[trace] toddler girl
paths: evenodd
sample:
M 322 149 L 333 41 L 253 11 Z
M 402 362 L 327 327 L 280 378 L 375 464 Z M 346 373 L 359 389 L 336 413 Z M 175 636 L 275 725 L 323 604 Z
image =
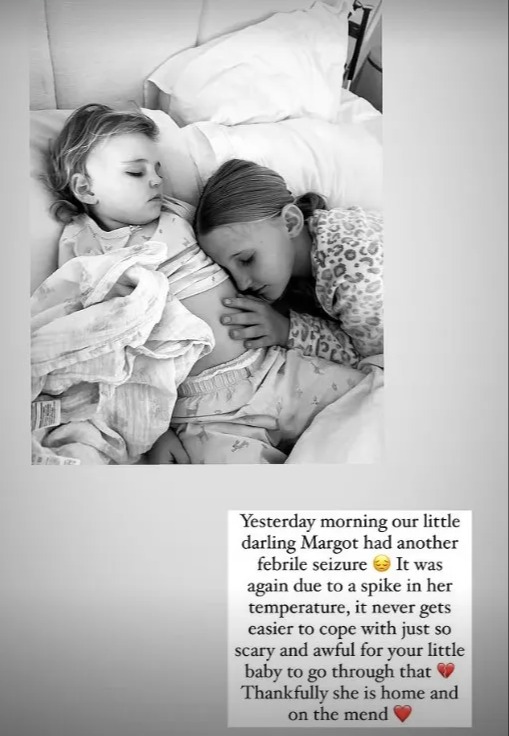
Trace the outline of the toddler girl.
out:
M 236 290 L 226 272 L 209 258 L 197 245 L 191 225 L 184 219 L 192 217 L 193 207 L 163 197 L 160 156 L 157 146 L 157 128 L 151 119 L 139 112 L 116 112 L 103 105 L 92 104 L 81 107 L 71 115 L 55 143 L 51 154 L 49 180 L 55 195 L 54 214 L 66 224 L 60 242 L 59 265 L 76 256 L 95 255 L 154 241 L 165 243 L 168 259 L 159 267 L 168 277 L 171 296 L 178 298 L 187 310 L 210 325 L 214 339 L 214 349 L 198 360 L 179 388 L 179 396 L 173 409 L 172 422 L 182 446 L 171 429 L 156 442 L 150 457 L 152 462 L 190 461 L 194 463 L 241 463 L 284 462 L 287 452 L 319 411 L 358 383 L 363 373 L 322 360 L 304 357 L 301 352 L 275 346 L 246 349 L 242 343 L 232 338 L 221 320 L 224 299 L 234 299 Z
M 326 210 L 324 198 L 311 192 L 296 199 L 290 193 L 283 178 L 273 171 L 252 162 L 234 159 L 224 163 L 207 182 L 197 207 L 194 223 L 196 236 L 203 250 L 227 270 L 244 296 L 225 299 L 225 304 L 241 310 L 236 314 L 224 314 L 222 323 L 233 327 L 232 339 L 244 340 L 246 347 L 277 345 L 300 349 L 304 353 L 355 366 L 360 358 L 383 353 L 383 239 L 381 214 L 354 207 Z

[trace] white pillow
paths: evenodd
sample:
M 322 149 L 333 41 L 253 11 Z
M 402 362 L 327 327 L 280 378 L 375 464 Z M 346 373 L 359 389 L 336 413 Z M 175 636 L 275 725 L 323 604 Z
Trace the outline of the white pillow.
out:
M 334 123 L 312 118 L 291 119 L 274 123 L 261 123 L 249 125 L 225 126 L 210 122 L 196 123 L 182 129 L 187 148 L 193 156 L 200 179 L 200 189 L 221 164 L 232 158 L 247 159 L 275 170 L 283 177 L 294 196 L 309 191 L 314 191 L 326 196 L 328 207 L 359 205 L 368 209 L 382 210 L 383 186 L 383 154 L 381 136 L 374 133 L 375 127 L 381 128 L 382 116 L 378 113 L 362 123 Z
M 30 170 L 29 193 L 29 222 L 31 265 L 31 293 L 57 268 L 58 243 L 63 227 L 50 215 L 49 208 L 52 201 L 51 195 L 41 180 L 41 177 L 45 171 L 45 153 L 49 143 L 60 131 L 71 111 L 67 110 L 30 111 Z
M 45 152 L 50 141 L 56 137 L 62 128 L 72 110 L 39 110 L 30 112 L 30 174 L 29 197 L 31 264 L 31 293 L 57 268 L 58 243 L 63 227 L 51 216 L 49 209 L 52 199 L 50 194 L 41 180 L 41 176 L 45 170 Z M 163 112 L 145 109 L 142 111 L 155 121 L 159 129 L 159 143 L 163 153 L 161 162 L 165 181 L 165 193 L 182 200 L 194 204 L 197 199 L 201 181 L 194 161 L 200 159 L 200 153 L 196 149 L 200 139 L 190 141 L 190 145 L 195 147 L 193 155 L 188 151 L 186 140 L 177 124 Z M 208 145 L 204 139 L 203 145 Z
M 151 85 L 155 85 L 163 94 L 159 96 L 159 106 L 181 125 L 204 121 L 228 125 L 258 122 L 273 122 L 289 118 L 308 116 L 335 121 L 339 109 L 343 76 L 348 50 L 348 14 L 352 0 L 338 0 L 334 6 L 318 1 L 310 9 L 276 14 L 261 22 L 177 54 L 162 64 L 148 79 L 145 86 L 146 99 L 154 97 Z
M 258 0 L 254 2 L 250 0 L 203 0 L 197 40 L 197 45 L 206 43 L 212 39 L 240 29 L 264 20 L 277 12 L 291 12 L 296 10 L 309 9 L 316 0 Z M 327 0 L 329 5 L 336 5 L 339 0 Z

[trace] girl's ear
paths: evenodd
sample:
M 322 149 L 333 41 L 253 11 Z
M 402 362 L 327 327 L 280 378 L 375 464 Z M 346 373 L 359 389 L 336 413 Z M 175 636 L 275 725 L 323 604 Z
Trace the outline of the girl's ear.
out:
M 91 190 L 89 182 L 86 176 L 81 173 L 75 173 L 72 177 L 70 185 L 74 195 L 81 203 L 92 205 L 97 204 L 98 200 L 97 198 Z
M 301 232 L 304 226 L 304 217 L 302 212 L 298 206 L 292 203 L 284 206 L 281 213 L 289 236 L 291 238 L 298 236 Z

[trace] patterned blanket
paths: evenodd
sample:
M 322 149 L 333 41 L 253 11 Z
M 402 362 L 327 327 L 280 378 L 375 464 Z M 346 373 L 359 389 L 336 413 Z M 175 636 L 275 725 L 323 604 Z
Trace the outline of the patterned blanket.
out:
M 156 270 L 168 256 L 164 244 L 151 242 L 103 255 L 78 257 L 69 261 L 51 275 L 34 293 L 31 299 L 32 452 L 32 463 L 37 464 L 135 464 L 168 427 L 176 398 L 177 389 L 198 359 L 212 350 L 214 343 L 213 333 L 207 324 L 192 314 L 169 292 L 167 277 Z

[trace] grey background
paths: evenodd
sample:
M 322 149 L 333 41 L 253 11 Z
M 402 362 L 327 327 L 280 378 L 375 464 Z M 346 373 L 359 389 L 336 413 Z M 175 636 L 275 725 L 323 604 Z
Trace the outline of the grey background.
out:
M 29 467 L 29 262 L 26 182 L 28 174 L 28 80 L 23 5 L 2 5 L 2 168 L 3 282 L 0 290 L 2 330 L 2 377 L 0 541 L 0 729 L 2 736 L 218 736 L 226 733 L 226 535 L 227 509 L 459 508 L 473 509 L 473 584 L 474 726 L 455 733 L 499 736 L 507 730 L 507 597 L 507 318 L 507 11 L 505 1 L 384 0 L 384 103 L 386 208 L 386 415 L 387 463 L 381 466 L 77 468 Z M 318 729 L 302 728 L 298 734 L 317 733 Z M 255 729 L 230 729 L 248 736 Z M 408 720 L 401 728 L 416 733 Z

